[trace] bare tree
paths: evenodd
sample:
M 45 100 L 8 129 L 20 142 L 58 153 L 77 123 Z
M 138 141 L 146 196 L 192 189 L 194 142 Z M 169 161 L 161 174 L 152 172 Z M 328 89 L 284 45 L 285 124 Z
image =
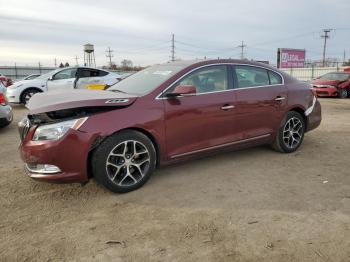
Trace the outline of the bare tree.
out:
M 121 66 L 123 70 L 127 70 L 132 68 L 133 66 L 133 62 L 130 60 L 125 59 L 121 61 Z

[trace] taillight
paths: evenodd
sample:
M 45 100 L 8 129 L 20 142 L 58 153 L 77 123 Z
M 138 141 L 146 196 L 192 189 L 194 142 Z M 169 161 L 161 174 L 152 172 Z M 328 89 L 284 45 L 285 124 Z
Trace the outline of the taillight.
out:
M 7 103 L 7 102 L 3 93 L 0 93 L 0 105 L 6 105 Z

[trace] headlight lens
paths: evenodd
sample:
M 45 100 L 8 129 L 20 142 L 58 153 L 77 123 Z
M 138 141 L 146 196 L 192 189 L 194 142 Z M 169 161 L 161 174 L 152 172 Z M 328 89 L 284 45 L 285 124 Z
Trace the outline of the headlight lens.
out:
M 64 136 L 70 128 L 71 129 L 78 130 L 88 118 L 86 117 L 84 118 L 70 120 L 58 123 L 39 126 L 35 131 L 34 135 L 32 139 L 33 141 L 52 140 L 57 140 Z

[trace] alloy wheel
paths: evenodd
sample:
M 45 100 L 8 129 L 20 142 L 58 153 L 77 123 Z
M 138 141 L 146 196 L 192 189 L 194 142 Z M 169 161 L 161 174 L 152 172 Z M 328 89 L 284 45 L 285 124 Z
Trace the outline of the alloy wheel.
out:
M 146 174 L 150 166 L 150 154 L 145 145 L 140 142 L 133 140 L 130 140 L 120 143 L 112 149 L 107 158 L 106 165 L 106 170 L 108 177 L 111 181 L 119 186 L 131 186 L 139 182 Z
M 289 119 L 288 120 L 285 125 L 283 131 L 283 141 L 286 146 L 291 149 L 297 148 L 300 143 L 304 134 L 303 125 L 302 121 L 295 117 L 293 117 Z
M 339 90 L 340 94 L 341 99 L 342 98 L 346 98 L 348 95 L 348 93 L 346 89 L 341 89 Z

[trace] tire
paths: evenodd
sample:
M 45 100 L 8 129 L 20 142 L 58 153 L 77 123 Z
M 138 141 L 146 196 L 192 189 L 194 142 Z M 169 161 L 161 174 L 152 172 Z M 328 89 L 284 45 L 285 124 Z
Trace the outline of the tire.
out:
M 21 94 L 20 102 L 25 105 L 26 105 L 31 97 L 35 94 L 40 92 L 42 92 L 37 89 L 31 88 L 27 89 Z
M 348 97 L 348 91 L 344 88 L 339 88 L 338 91 L 338 98 L 343 98 L 341 99 L 346 98 Z
M 156 165 L 156 151 L 154 145 L 148 137 L 138 131 L 130 130 L 126 130 L 119 133 L 114 134 L 103 141 L 93 153 L 91 160 L 92 160 L 92 166 L 93 176 L 98 183 L 101 184 L 111 191 L 117 193 L 126 193 L 138 189 L 146 183 L 155 169 Z
M 291 153 L 297 150 L 301 144 L 302 144 L 305 132 L 305 121 L 301 114 L 297 112 L 293 111 L 289 111 L 284 118 L 281 123 L 274 142 L 271 146 L 277 151 L 283 153 Z

